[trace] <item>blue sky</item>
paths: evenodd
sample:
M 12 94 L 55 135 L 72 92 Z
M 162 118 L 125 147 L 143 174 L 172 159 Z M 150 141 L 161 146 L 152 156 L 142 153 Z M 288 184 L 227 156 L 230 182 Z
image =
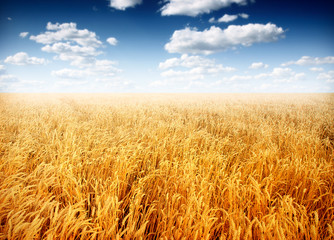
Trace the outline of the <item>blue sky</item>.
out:
M 230 0 L 166 0 L 160 1 L 144 0 L 31 0 L 0 0 L 0 92 L 7 92 L 334 92 L 334 19 L 333 15 L 334 3 L 330 0 L 308 1 Z

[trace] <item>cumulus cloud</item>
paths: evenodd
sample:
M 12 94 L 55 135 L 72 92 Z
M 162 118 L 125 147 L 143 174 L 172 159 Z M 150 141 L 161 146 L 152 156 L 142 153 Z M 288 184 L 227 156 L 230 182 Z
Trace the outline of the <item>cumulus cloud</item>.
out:
M 48 22 L 46 28 L 48 31 L 45 32 L 36 36 L 30 36 L 30 39 L 43 44 L 53 44 L 62 41 L 66 41 L 75 43 L 84 46 L 99 47 L 103 44 L 99 39 L 98 41 L 96 34 L 86 29 L 77 29 L 77 24 L 72 22 L 68 23 L 58 24 L 60 23 L 53 24 L 50 22 Z
M 71 45 L 70 43 L 59 42 L 51 45 L 47 45 L 41 48 L 44 52 L 52 53 L 56 53 L 58 55 L 54 58 L 64 61 L 70 61 L 71 65 L 81 67 L 81 68 L 86 67 L 94 63 L 95 61 L 95 57 L 101 54 L 102 52 L 97 50 L 96 48 L 89 46 Z
M 248 67 L 251 69 L 260 69 L 267 68 L 270 66 L 261 62 L 255 62 L 253 63 Z
M 259 24 L 235 25 L 231 25 L 225 29 L 213 26 L 209 29 L 203 31 L 199 31 L 196 29 L 192 29 L 188 27 L 184 29 L 175 31 L 172 36 L 169 43 L 164 46 L 166 50 L 171 53 L 177 53 L 204 54 L 208 55 L 217 52 L 229 49 L 239 45 L 246 46 L 250 46 L 255 43 L 268 42 L 276 41 L 284 36 L 284 30 L 280 27 L 278 27 L 274 24 L 268 23 L 266 24 Z
M 126 8 L 133 7 L 142 3 L 142 0 L 110 0 L 110 7 L 114 8 L 118 10 L 125 10 Z
M 212 18 L 210 18 L 209 22 L 212 23 L 219 22 L 217 23 L 222 23 L 222 22 L 226 23 L 231 22 L 237 19 L 239 18 L 237 17 L 245 18 L 243 19 L 248 19 L 249 17 L 249 15 L 244 13 L 240 13 L 242 14 L 232 15 L 226 14 L 222 16 L 222 17 L 217 20 L 216 21 L 214 17 Z
M 20 66 L 27 65 L 35 65 L 46 64 L 47 62 L 48 61 L 43 58 L 31 57 L 26 53 L 24 52 L 20 52 L 18 53 L 17 53 L 13 56 L 9 56 L 5 59 L 5 63 L 8 63 L 16 65 L 22 65 Z
M 95 32 L 85 29 L 78 29 L 76 23 L 52 23 L 47 23 L 45 32 L 35 36 L 30 36 L 30 39 L 39 43 L 43 44 L 41 50 L 45 52 L 55 54 L 54 60 L 68 61 L 72 67 L 72 68 L 67 67 L 62 69 L 52 71 L 51 75 L 60 79 L 65 83 L 66 82 L 71 85 L 71 81 L 80 82 L 85 82 L 81 79 L 85 79 L 88 81 L 93 81 L 102 78 L 112 81 L 121 70 L 117 68 L 117 62 L 105 59 L 98 59 L 98 57 L 104 53 L 100 50 L 104 47 Z M 108 38 L 107 42 L 112 45 L 116 45 L 118 41 L 114 38 Z
M 306 76 L 305 73 L 297 73 L 292 70 L 293 69 L 287 68 L 274 68 L 274 70 L 269 75 L 269 77 L 273 78 L 273 81 L 276 82 L 290 82 L 302 80 Z
M 191 56 L 184 54 L 179 58 L 171 58 L 159 64 L 159 67 L 162 71 L 161 76 L 170 80 L 179 81 L 191 81 L 201 79 L 203 79 L 207 77 L 214 76 L 220 73 L 225 72 L 231 72 L 236 70 L 235 68 L 223 66 L 222 64 L 216 64 L 215 60 L 204 58 L 200 56 Z
M 159 68 L 162 69 L 166 69 L 176 67 L 193 68 L 202 67 L 200 68 L 212 69 L 207 72 L 233 71 L 236 69 L 229 67 L 224 67 L 220 64 L 216 64 L 214 60 L 205 58 L 200 56 L 190 56 L 186 54 L 184 54 L 179 58 L 172 58 L 168 59 L 164 62 L 159 63 Z
M 238 17 L 238 15 L 230 15 L 226 14 L 217 20 L 219 21 L 217 22 L 225 22 L 225 23 L 233 21 L 237 19 Z
M 315 65 L 330 64 L 334 64 L 334 56 L 320 57 L 316 57 L 304 56 L 299 59 L 300 60 L 294 61 L 290 61 L 282 64 L 282 66 L 297 65 L 305 66 L 306 65 Z
M 18 35 L 22 38 L 24 38 L 28 36 L 29 32 L 22 32 Z
M 247 5 L 248 1 L 246 0 L 205 0 L 207 1 L 199 0 L 191 0 L 193 1 L 185 0 L 165 0 L 166 4 L 160 9 L 161 11 L 161 15 L 165 16 L 176 15 L 184 15 L 194 17 L 198 15 L 211 12 L 223 8 L 231 6 L 232 4 L 243 5 Z
M 116 46 L 118 42 L 116 38 L 112 37 L 111 37 L 106 40 L 110 45 L 115 46 Z
M 329 83 L 334 83 L 334 71 L 330 71 L 326 73 L 320 73 L 317 78 L 319 80 L 324 80 Z
M 5 66 L 0 64 L 0 73 L 3 73 L 5 70 L 6 69 Z
M 52 53 L 56 54 L 55 58 L 56 60 L 69 61 L 71 65 L 80 68 L 93 68 L 98 65 L 100 60 L 96 58 L 103 53 L 103 52 L 98 49 L 102 48 L 102 42 L 98 38 L 95 32 L 90 31 L 86 29 L 77 29 L 77 23 L 58 23 L 54 24 L 49 22 L 46 27 L 47 31 L 36 36 L 30 36 L 30 39 L 45 45 L 41 49 L 45 52 Z M 108 38 L 107 41 L 111 44 L 116 44 L 117 40 L 114 38 Z

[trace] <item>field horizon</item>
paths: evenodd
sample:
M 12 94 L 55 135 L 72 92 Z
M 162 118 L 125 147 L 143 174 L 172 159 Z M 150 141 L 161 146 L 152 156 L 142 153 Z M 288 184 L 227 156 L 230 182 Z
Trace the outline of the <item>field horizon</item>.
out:
M 0 239 L 329 239 L 334 239 L 334 93 L 99 93 L 0 93 Z

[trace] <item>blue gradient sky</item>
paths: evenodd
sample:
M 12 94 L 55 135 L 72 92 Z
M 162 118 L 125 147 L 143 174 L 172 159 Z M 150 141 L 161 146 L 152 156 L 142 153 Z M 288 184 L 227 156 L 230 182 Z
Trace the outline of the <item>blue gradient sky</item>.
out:
M 7 92 L 334 92 L 334 19 L 333 15 L 334 3 L 329 0 L 312 1 L 226 0 L 194 0 L 192 4 L 182 8 L 187 1 L 177 0 L 162 1 L 140 0 L 53 0 L 1 0 L 0 8 L 0 92 Z M 221 19 L 225 14 L 237 19 L 227 22 Z M 106 41 L 109 37 L 117 40 L 112 45 Z M 98 43 L 92 45 L 87 36 Z M 197 8 L 196 3 L 206 3 Z M 57 37 L 48 39 L 50 33 Z

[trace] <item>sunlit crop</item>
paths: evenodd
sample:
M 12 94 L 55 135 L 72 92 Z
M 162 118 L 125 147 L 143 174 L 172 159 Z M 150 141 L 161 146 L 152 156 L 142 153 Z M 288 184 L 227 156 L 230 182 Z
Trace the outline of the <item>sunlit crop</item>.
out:
M 334 239 L 334 94 L 149 94 L 0 94 L 0 239 L 265 239 Z

